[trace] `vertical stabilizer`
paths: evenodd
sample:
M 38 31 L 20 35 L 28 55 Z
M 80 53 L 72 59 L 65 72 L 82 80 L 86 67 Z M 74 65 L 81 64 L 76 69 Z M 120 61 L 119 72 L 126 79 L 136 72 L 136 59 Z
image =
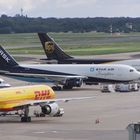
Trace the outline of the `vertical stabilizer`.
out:
M 3 67 L 9 67 L 18 65 L 16 61 L 2 46 L 0 46 L 0 66 Z
M 48 59 L 52 59 L 61 60 L 72 58 L 72 57 L 65 53 L 55 42 L 52 38 L 50 38 L 48 34 L 44 33 L 38 33 L 38 35 L 42 44 L 44 50 L 46 55 L 47 55 Z

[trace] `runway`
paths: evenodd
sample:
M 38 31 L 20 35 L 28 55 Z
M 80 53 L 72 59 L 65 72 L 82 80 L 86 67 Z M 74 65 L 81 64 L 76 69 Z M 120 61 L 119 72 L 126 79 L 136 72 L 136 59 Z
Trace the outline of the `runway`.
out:
M 45 139 L 52 140 L 60 140 L 64 139 L 73 140 L 128 140 L 128 133 L 126 129 L 127 125 L 134 122 L 139 122 L 140 118 L 140 91 L 136 92 L 126 93 L 101 93 L 100 89 L 101 88 L 97 85 L 90 86 L 84 85 L 80 88 L 74 88 L 73 90 L 65 91 L 56 91 L 57 97 L 58 98 L 94 96 L 96 98 L 75 101 L 71 101 L 67 103 L 59 103 L 60 107 L 64 108 L 65 114 L 61 117 L 39 117 L 41 118 L 32 117 L 32 123 L 21 123 L 19 117 L 12 116 L 4 117 L 0 117 L 0 139 L 21 140 L 47 140 Z M 16 80 L 5 77 L 0 77 L 2 78 L 13 86 L 19 86 L 32 84 L 34 83 L 30 83 Z M 33 112 L 35 108 L 33 106 L 30 110 Z M 51 85 L 50 83 L 47 84 Z

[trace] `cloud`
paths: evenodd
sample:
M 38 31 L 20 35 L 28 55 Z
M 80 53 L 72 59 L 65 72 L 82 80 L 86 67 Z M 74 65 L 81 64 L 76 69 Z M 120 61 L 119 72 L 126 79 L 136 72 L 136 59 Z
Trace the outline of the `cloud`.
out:
M 13 13 L 17 14 L 17 11 L 19 13 L 21 8 L 25 8 L 26 10 L 31 9 L 32 9 L 31 5 L 32 5 L 30 2 L 30 0 L 29 1 L 27 0 L 21 0 L 23 1 L 19 0 L 0 0 L 0 13 L 10 14 L 11 15 Z
M 124 5 L 136 4 L 140 4 L 140 1 L 138 0 L 98 0 L 98 3 L 108 5 L 117 5 L 115 4 L 120 5 L 126 4 Z
M 34 17 L 87 17 L 108 16 L 106 17 L 115 16 L 133 16 L 131 17 L 139 16 L 140 10 L 140 0 L 0 0 L 0 13 L 2 14 L 6 14 L 12 16 L 13 16 L 20 13 L 21 8 L 23 8 L 23 14 L 26 15 Z
M 17 0 L 11 0 L 7 1 L 5 0 L 1 0 L 0 3 L 0 9 L 5 10 L 5 11 L 8 10 L 12 9 L 12 8 L 17 2 Z
M 109 0 L 100 0 L 102 1 L 98 1 L 96 9 L 96 13 L 98 11 L 100 11 L 100 13 L 98 12 L 97 16 L 101 16 L 102 15 L 108 17 L 117 17 L 121 16 L 130 17 L 135 17 L 139 16 L 140 6 L 140 1 L 138 0 L 119 0 L 115 1 Z
M 71 8 L 69 7 L 73 8 L 72 7 L 82 6 L 86 6 L 90 4 L 90 5 L 93 4 L 94 5 L 95 4 L 97 0 L 57 0 L 56 3 L 57 7 L 64 8 Z
M 11 15 L 14 14 L 14 15 L 18 13 L 20 13 L 20 11 L 21 7 L 24 11 L 24 12 L 28 12 L 34 10 L 34 9 L 36 10 L 38 9 L 39 11 L 38 6 L 40 9 L 43 5 L 44 7 L 44 2 L 46 5 L 47 0 L 0 0 L 0 13 L 6 13 Z

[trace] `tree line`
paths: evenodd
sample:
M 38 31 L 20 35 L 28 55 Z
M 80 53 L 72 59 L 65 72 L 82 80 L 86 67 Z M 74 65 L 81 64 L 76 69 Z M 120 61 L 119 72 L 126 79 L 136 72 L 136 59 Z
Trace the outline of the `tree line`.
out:
M 42 32 L 81 32 L 79 33 L 85 32 L 89 32 L 93 31 L 98 32 L 108 32 L 106 33 L 123 32 L 127 33 L 130 32 L 140 32 L 140 18 L 119 17 L 117 19 L 116 17 L 112 18 L 99 17 L 93 18 L 87 17 L 89 18 L 44 18 L 40 17 L 36 18 L 32 18 L 25 16 L 15 15 L 17 16 L 12 17 L 5 15 L 1 15 L 0 20 L 0 33 L 23 33 Z

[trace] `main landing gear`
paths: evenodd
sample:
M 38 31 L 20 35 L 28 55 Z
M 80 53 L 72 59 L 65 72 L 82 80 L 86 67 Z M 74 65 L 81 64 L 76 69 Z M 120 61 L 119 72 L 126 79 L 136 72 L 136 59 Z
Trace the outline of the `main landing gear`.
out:
M 72 86 L 68 86 L 64 85 L 63 88 L 60 86 L 52 86 L 52 89 L 56 91 L 61 91 L 62 89 L 67 90 L 74 88 Z
M 52 89 L 56 91 L 58 91 L 62 90 L 62 87 L 60 86 L 52 86 Z
M 21 117 L 21 122 L 31 122 L 31 117 L 29 115 L 29 106 L 25 106 L 24 109 L 24 115 L 25 116 Z

